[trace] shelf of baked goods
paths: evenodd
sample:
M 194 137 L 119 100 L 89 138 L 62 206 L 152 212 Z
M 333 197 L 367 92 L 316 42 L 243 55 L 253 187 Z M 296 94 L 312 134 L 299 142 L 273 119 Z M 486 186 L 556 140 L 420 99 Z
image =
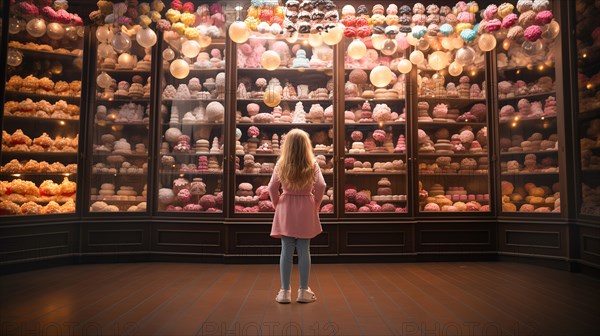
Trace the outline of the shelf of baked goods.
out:
M 555 97 L 551 95 L 544 100 L 538 100 L 531 102 L 527 98 L 523 98 L 516 100 L 512 100 L 517 102 L 516 107 L 511 104 L 506 104 L 501 107 L 498 112 L 500 124 L 510 124 L 514 127 L 520 122 L 534 120 L 532 121 L 547 120 L 556 120 L 557 113 L 556 108 L 556 101 Z
M 519 101 L 521 99 L 536 99 L 547 98 L 550 96 L 555 96 L 556 92 L 553 90 L 550 91 L 542 92 L 531 93 L 519 95 L 503 98 L 499 98 L 498 101 L 502 103 Z
M 96 103 L 102 104 L 121 103 L 121 104 L 126 103 L 148 103 L 149 101 L 148 99 L 144 98 L 123 97 L 115 97 L 113 98 L 106 99 L 102 98 L 98 98 L 96 99 Z
M 512 151 L 504 152 L 504 151 L 499 154 L 502 156 L 517 156 L 533 154 L 537 155 L 544 154 L 550 155 L 554 155 L 558 154 L 558 150 L 553 148 L 545 150 L 535 150 L 527 151 L 521 150 L 523 151 Z
M 31 181 L 16 179 L 9 181 L 0 181 L 0 186 L 5 190 L 11 192 L 4 192 L 0 197 L 0 201 L 6 201 L 18 204 L 30 202 L 41 203 L 47 203 L 51 202 L 62 203 L 73 202 L 75 199 L 75 194 L 77 187 L 76 182 L 70 181 L 68 177 L 64 177 L 60 184 L 49 179 L 42 182 L 38 185 Z
M 267 74 L 275 76 L 280 76 L 304 74 L 314 74 L 325 75 L 330 77 L 333 70 L 331 67 L 327 68 L 285 68 L 281 67 L 273 70 L 269 70 L 262 68 L 258 67 L 254 68 L 243 68 L 237 67 L 238 74 Z
M 305 128 L 322 128 L 333 127 L 333 123 L 251 123 L 247 123 L 241 122 L 236 124 L 236 126 L 241 128 L 244 127 L 250 127 L 252 126 L 270 128 L 289 128 L 287 127 L 294 128 L 298 127 Z
M 80 100 L 80 96 L 63 95 L 47 94 L 40 94 L 22 91 L 15 91 L 6 89 L 5 94 L 8 97 L 14 97 L 18 99 L 24 99 L 29 98 L 37 101 L 42 100 L 46 100 L 52 102 L 56 102 L 62 100 L 72 103 L 76 102 L 77 104 Z
M 8 42 L 8 46 L 16 49 L 21 51 L 25 55 L 41 56 L 46 59 L 67 59 L 71 60 L 74 58 L 79 57 L 83 55 L 83 50 L 78 48 L 70 50 L 65 48 L 53 48 L 52 46 L 45 44 L 39 44 L 32 42 L 23 43 L 18 41 L 13 40 Z
M 146 121 L 132 121 L 122 122 L 110 121 L 102 120 L 96 122 L 95 125 L 101 127 L 123 126 L 135 126 L 137 127 L 142 126 L 147 127 L 150 123 Z
M 391 126 L 396 127 L 398 126 L 405 127 L 406 125 L 405 119 L 401 121 L 397 121 L 375 122 L 364 122 L 348 123 L 344 124 L 345 129 L 346 128 L 371 128 L 373 127 L 384 128 L 387 126 Z
M 150 76 L 151 71 L 149 70 L 135 69 L 118 69 L 102 68 L 97 71 L 99 72 L 105 72 L 109 74 L 120 75 L 141 75 Z
M 225 101 L 224 99 L 216 99 L 208 97 L 199 97 L 201 98 L 193 99 L 176 99 L 178 98 L 172 99 L 162 99 L 161 102 L 168 104 L 179 104 L 188 103 L 207 102 L 207 103 L 214 102 L 218 102 L 224 105 Z
M 281 98 L 280 103 L 294 103 L 298 102 L 309 103 L 327 103 L 331 104 L 333 100 L 329 99 L 306 98 L 295 98 L 293 99 L 282 99 Z M 238 103 L 249 103 L 266 104 L 262 98 L 238 98 L 236 99 Z
M 56 121 L 60 124 L 70 122 L 79 122 L 80 107 L 76 104 L 70 104 L 63 100 L 59 100 L 54 103 L 51 103 L 45 100 L 34 101 L 29 98 L 19 101 L 9 100 L 4 103 L 4 120 L 10 122 L 15 121 L 38 122 L 52 122 Z
M 44 132 L 42 135 L 32 140 L 29 136 L 25 135 L 21 129 L 17 129 L 12 135 L 3 130 L 2 135 L 3 140 L 2 151 L 3 156 L 13 157 L 17 158 L 22 157 L 27 157 L 31 156 L 36 158 L 73 156 L 77 155 L 79 138 L 77 134 L 74 138 L 57 136 L 53 139 Z

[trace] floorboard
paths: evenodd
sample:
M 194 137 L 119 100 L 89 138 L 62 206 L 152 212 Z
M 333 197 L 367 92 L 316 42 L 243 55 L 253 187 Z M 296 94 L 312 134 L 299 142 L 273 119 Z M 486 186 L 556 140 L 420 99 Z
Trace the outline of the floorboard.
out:
M 506 262 L 359 264 L 313 264 L 309 284 L 318 297 L 317 303 L 279 305 L 273 300 L 280 286 L 278 265 L 246 265 L 158 263 L 75 265 L 0 276 L 0 335 L 314 335 L 600 335 L 600 280 L 583 275 L 531 265 Z M 292 301 L 296 299 L 299 275 L 296 264 L 292 272 Z

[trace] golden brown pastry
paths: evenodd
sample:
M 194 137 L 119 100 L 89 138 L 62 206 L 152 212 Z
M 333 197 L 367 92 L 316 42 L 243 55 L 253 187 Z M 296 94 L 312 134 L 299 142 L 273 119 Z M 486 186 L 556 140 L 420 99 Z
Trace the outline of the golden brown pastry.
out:
M 29 75 L 23 79 L 22 84 L 20 91 L 30 93 L 34 93 L 37 91 L 39 83 L 39 79 L 33 75 Z
M 60 194 L 61 190 L 60 185 L 56 183 L 51 180 L 46 180 L 44 181 L 43 181 L 39 188 L 40 195 L 45 196 L 55 196 Z
M 61 212 L 61 208 L 59 204 L 54 201 L 50 201 L 44 208 L 43 207 L 42 214 L 57 214 Z
M 20 208 L 20 213 L 24 215 L 37 215 L 41 213 L 43 207 L 37 203 L 33 202 L 29 202 L 23 203 Z
M 70 181 L 66 176 L 61 183 L 60 186 L 60 192 L 62 195 L 69 196 L 73 195 L 76 191 L 77 187 L 76 182 Z
M 28 146 L 32 144 L 32 140 L 26 135 L 25 135 L 21 129 L 17 129 L 10 137 L 9 144 L 13 146 L 15 145 L 24 144 Z M 3 137 L 4 139 L 4 134 Z
M 23 195 L 34 195 L 38 196 L 39 194 L 39 190 L 37 186 L 33 182 L 19 179 L 16 179 L 10 182 L 10 189 L 12 193 L 15 193 Z
M 13 202 L 5 200 L 1 201 L 0 202 L 0 215 L 16 215 L 20 212 L 20 208 L 18 205 Z
M 23 166 L 18 160 L 14 159 L 12 159 L 12 160 L 4 165 L 1 170 L 4 172 L 15 173 L 21 172 Z

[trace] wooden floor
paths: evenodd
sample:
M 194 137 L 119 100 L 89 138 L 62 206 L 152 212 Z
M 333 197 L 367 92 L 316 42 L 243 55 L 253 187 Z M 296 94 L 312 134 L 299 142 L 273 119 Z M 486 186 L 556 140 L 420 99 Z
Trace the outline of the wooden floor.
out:
M 474 263 L 334 264 L 315 264 L 312 268 L 310 285 L 318 297 L 317 303 L 280 305 L 273 299 L 280 285 L 277 265 L 245 265 L 154 263 L 76 265 L 9 275 L 0 277 L 0 335 L 193 335 L 528 335 L 600 335 L 600 280 L 577 274 L 530 265 L 499 262 Z M 294 267 L 292 288 L 298 288 L 298 275 Z

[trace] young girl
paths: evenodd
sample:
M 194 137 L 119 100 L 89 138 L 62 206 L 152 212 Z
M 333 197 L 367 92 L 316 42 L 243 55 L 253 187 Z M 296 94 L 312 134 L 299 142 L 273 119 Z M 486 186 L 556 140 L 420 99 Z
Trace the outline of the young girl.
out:
M 314 158 L 311 142 L 307 133 L 299 129 L 293 129 L 286 134 L 280 155 L 268 186 L 270 197 L 275 209 L 275 213 L 271 232 L 271 236 L 275 238 L 281 238 L 282 246 L 280 261 L 281 288 L 275 299 L 280 303 L 291 303 L 290 278 L 293 261 L 293 254 L 295 249 L 297 250 L 300 275 L 300 286 L 298 293 L 297 302 L 308 303 L 316 300 L 316 296 L 308 286 L 308 281 L 311 262 L 309 248 L 310 239 L 322 232 L 319 216 L 319 211 L 326 185 L 319 167 Z M 279 187 L 281 183 L 283 193 L 279 195 Z

